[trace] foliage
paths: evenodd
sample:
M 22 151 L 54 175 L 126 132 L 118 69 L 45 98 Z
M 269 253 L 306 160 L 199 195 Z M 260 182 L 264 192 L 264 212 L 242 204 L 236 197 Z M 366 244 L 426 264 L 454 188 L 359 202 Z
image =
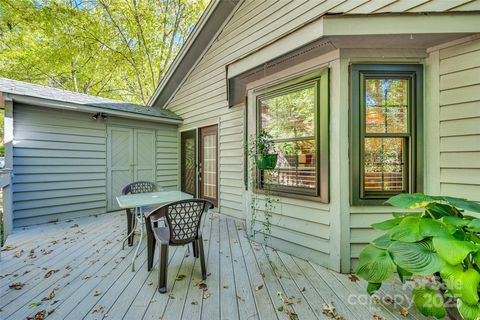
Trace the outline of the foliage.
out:
M 264 130 L 260 130 L 260 131 L 256 139 L 254 140 L 252 145 L 253 145 L 255 149 L 257 154 L 265 155 L 270 154 L 273 150 L 273 142 L 272 135 L 267 132 Z
M 400 194 L 389 199 L 387 203 L 403 209 L 422 209 L 420 213 L 393 213 L 393 219 L 372 225 L 375 229 L 385 231 L 384 235 L 376 239 L 361 252 L 358 266 L 356 271 L 359 276 L 369 282 L 368 291 L 370 295 L 379 289 L 382 282 L 389 279 L 396 271 L 403 282 L 413 275 L 436 275 L 439 281 L 430 287 L 418 286 L 413 290 L 413 299 L 420 312 L 426 316 L 445 317 L 446 313 L 443 292 L 447 288 L 445 295 L 456 298 L 458 311 L 465 320 L 480 319 L 479 295 L 480 271 L 480 219 L 467 215 L 465 211 L 480 213 L 480 203 L 459 198 L 439 196 L 430 196 L 418 193 L 416 194 Z
M 252 214 L 250 226 L 250 236 L 254 238 L 255 232 L 255 225 L 257 221 L 257 211 L 262 211 L 264 218 L 262 222 L 262 232 L 266 243 L 271 233 L 271 219 L 276 208 L 276 204 L 278 200 L 270 188 L 270 184 L 264 179 L 269 179 L 270 175 L 265 175 L 257 171 L 256 166 L 256 158 L 257 154 L 267 154 L 272 151 L 272 141 L 269 134 L 262 130 L 257 137 L 255 135 L 251 135 L 247 147 L 246 145 L 250 168 L 250 178 L 249 176 L 251 194 L 252 198 L 251 197 L 250 207 Z M 260 195 L 256 190 L 261 187 L 263 188 L 263 207 L 260 206 Z
M 158 85 L 178 51 L 206 6 L 208 0 L 165 0 L 161 1 L 147 0 L 142 1 L 88 0 L 38 0 L 0 0 L 0 76 L 93 95 L 97 95 L 145 104 Z

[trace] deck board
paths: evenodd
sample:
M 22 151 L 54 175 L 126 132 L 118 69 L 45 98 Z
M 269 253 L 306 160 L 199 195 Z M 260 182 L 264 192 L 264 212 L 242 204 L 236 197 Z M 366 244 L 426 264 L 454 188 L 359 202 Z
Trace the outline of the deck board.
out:
M 158 251 L 155 256 L 152 272 L 146 272 L 146 244 L 142 243 L 135 272 L 131 272 L 131 261 L 135 247 L 127 247 L 122 251 L 121 241 L 125 235 L 125 216 L 121 211 L 91 217 L 14 230 L 14 236 L 8 238 L 6 245 L 15 249 L 2 252 L 0 263 L 0 319 L 24 319 L 42 310 L 53 311 L 47 319 L 182 319 L 195 320 L 206 319 L 251 320 L 290 319 L 287 310 L 297 314 L 299 319 L 330 319 L 323 312 L 323 304 L 333 304 L 339 314 L 346 319 L 371 319 L 376 315 L 389 319 L 426 319 L 413 309 L 404 317 L 399 312 L 403 304 L 348 304 L 348 296 L 365 296 L 365 282 L 353 282 L 345 275 L 341 275 L 307 261 L 252 242 L 247 237 L 245 223 L 211 213 L 204 219 L 203 234 L 208 276 L 206 282 L 208 290 L 199 289 L 198 284 L 201 280 L 200 263 L 193 256 L 193 252 L 187 253 L 186 247 L 169 247 L 168 294 L 161 294 L 156 290 L 158 278 Z M 408 298 L 408 293 L 400 291 L 400 286 L 388 286 L 383 287 L 380 294 L 387 295 L 399 294 Z M 20 290 L 9 289 L 9 285 L 15 282 L 21 282 L 26 285 Z M 41 301 L 55 289 L 55 296 L 52 300 Z M 54 269 L 60 270 L 44 279 L 45 272 Z M 28 256 L 31 249 L 35 249 L 37 257 L 32 259 Z M 48 255 L 42 255 L 40 249 L 53 250 Z M 25 250 L 19 258 L 14 255 L 21 250 Z M 36 307 L 31 304 L 40 302 Z

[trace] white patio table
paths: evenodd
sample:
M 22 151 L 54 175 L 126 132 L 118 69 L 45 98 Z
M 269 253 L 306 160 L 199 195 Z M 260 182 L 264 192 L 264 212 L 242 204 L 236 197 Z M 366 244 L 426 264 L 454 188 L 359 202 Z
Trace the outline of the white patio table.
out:
M 120 208 L 125 209 L 134 209 L 135 224 L 131 232 L 135 232 L 138 224 L 140 224 L 140 238 L 136 248 L 135 253 L 132 259 L 132 271 L 135 271 L 135 260 L 137 256 L 143 236 L 143 232 L 145 221 L 143 209 L 147 207 L 159 207 L 166 204 L 177 201 L 194 198 L 190 194 L 179 191 L 160 191 L 162 192 L 143 193 L 123 195 L 117 196 L 116 198 Z M 148 270 L 150 270 L 153 261 L 152 257 L 148 257 Z M 149 231 L 150 226 L 147 226 L 147 237 L 153 237 Z M 125 238 L 128 239 L 129 235 Z

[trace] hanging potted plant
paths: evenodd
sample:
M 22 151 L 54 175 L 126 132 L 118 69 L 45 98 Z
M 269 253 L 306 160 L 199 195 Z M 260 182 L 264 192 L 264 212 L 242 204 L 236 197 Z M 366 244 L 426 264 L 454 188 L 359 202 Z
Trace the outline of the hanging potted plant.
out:
M 276 167 L 278 156 L 279 155 L 273 152 L 273 140 L 271 135 L 265 131 L 261 130 L 258 135 L 256 139 L 256 146 L 257 152 L 255 155 L 255 161 L 256 165 L 259 170 L 272 170 Z

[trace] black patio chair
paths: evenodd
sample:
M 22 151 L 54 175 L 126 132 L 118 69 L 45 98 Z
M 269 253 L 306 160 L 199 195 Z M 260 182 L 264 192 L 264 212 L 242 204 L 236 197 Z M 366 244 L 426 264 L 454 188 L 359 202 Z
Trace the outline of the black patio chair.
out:
M 200 228 L 203 214 L 213 207 L 212 202 L 202 199 L 191 199 L 173 202 L 160 207 L 151 212 L 147 217 L 150 221 L 150 226 L 154 236 L 154 240 L 159 248 L 160 253 L 159 258 L 159 280 L 158 289 L 161 294 L 167 292 L 168 255 L 169 245 L 176 246 L 192 243 L 194 256 L 196 258 L 200 258 L 202 280 L 206 280 L 206 269 L 203 245 L 203 240 Z M 164 218 L 166 221 L 166 226 L 161 226 L 154 222 Z M 154 248 L 151 248 L 147 255 L 153 260 Z
M 122 195 L 155 192 L 164 191 L 164 189 L 155 183 L 147 181 L 138 181 L 129 184 L 122 189 Z M 134 236 L 134 225 L 136 222 L 133 211 L 135 209 L 126 209 L 127 223 L 127 236 L 123 242 L 122 246 L 124 246 L 125 241 L 128 240 L 128 246 L 133 246 Z M 143 209 L 146 211 L 156 209 L 154 207 L 150 208 Z M 147 231 L 148 233 L 148 226 Z

